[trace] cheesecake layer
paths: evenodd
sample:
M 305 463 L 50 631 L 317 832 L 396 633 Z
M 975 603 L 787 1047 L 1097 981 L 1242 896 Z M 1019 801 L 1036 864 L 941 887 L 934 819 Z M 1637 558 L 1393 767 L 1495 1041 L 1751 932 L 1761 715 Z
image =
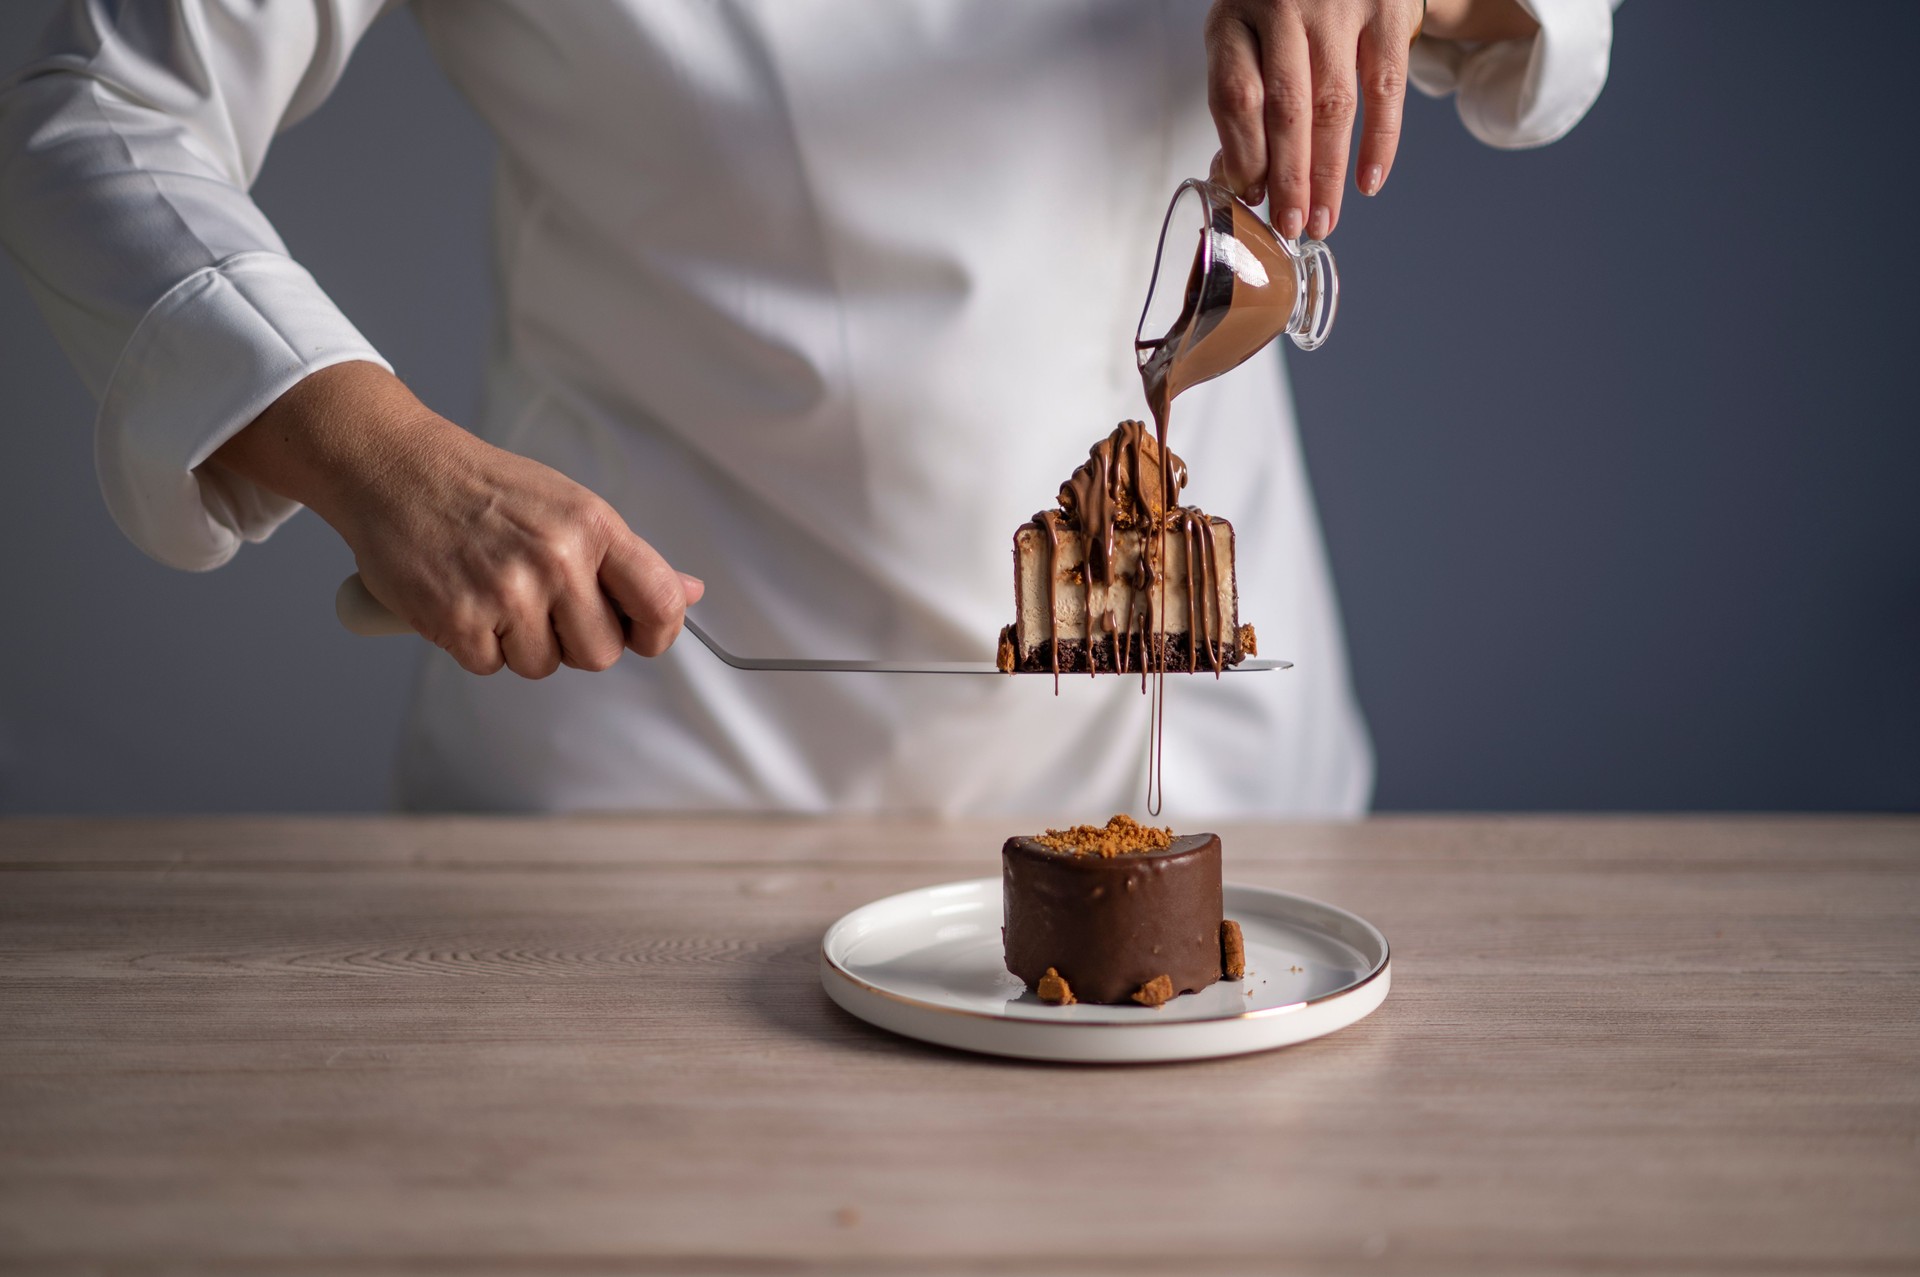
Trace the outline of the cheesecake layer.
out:
M 1251 655 L 1255 636 L 1238 622 L 1233 529 L 1226 520 L 1190 511 L 1175 511 L 1175 521 L 1185 526 L 1165 535 L 1165 558 L 1158 583 L 1141 566 L 1154 533 L 1141 527 L 1115 533 L 1110 581 L 1088 581 L 1085 539 L 1064 528 L 1050 535 L 1045 523 L 1031 522 L 1017 529 L 1014 540 L 1017 619 L 1007 633 L 1013 670 L 1044 673 L 1054 669 L 1053 652 L 1057 643 L 1061 672 L 1136 672 L 1141 669 L 1211 670 Z

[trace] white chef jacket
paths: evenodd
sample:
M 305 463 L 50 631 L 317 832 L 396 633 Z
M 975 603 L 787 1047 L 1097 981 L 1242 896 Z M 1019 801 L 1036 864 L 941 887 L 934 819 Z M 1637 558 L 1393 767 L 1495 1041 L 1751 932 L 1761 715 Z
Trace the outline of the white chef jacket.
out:
M 1003 0 L 413 0 L 437 59 L 498 138 L 494 248 L 500 314 L 478 434 L 570 474 L 606 498 L 673 563 L 708 582 L 696 615 L 730 649 L 751 655 L 987 657 L 1014 604 L 1009 538 L 1116 421 L 1144 412 L 1130 343 L 1163 210 L 1178 180 L 1205 171 L 1216 144 L 1205 106 L 1201 3 L 1008 3 Z M 348 359 L 386 363 L 291 255 L 247 193 L 277 132 L 319 107 L 386 0 L 72 0 L 30 67 L 0 85 L 0 235 L 97 400 L 97 470 L 113 518 L 144 551 L 177 568 L 209 569 L 270 534 L 296 507 L 207 461 L 216 448 L 304 375 Z M 1134 679 L 979 678 L 738 673 L 684 638 L 662 657 L 537 681 L 474 677 L 429 649 L 403 739 L 399 793 L 407 807 L 526 810 L 652 809 L 1014 814 L 1090 820 L 1143 804 L 1148 704 Z M 1164 755 L 1168 818 L 1353 814 L 1367 803 L 1372 769 L 1277 353 L 1182 397 L 1171 436 L 1194 476 L 1186 499 L 1235 523 L 1242 617 L 1292 673 L 1170 679 Z M 1605 82 L 1611 27 L 1607 0 L 1526 0 L 1544 26 L 1534 42 L 1472 49 L 1421 41 L 1415 74 L 1430 91 L 1458 90 L 1467 126 L 1493 145 L 1537 145 L 1572 127 Z

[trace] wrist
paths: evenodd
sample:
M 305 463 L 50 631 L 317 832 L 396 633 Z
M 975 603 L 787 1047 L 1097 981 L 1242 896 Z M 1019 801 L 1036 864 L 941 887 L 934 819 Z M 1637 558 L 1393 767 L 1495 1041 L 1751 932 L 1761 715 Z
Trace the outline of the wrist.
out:
M 1540 29 L 1531 12 L 1516 0 L 1427 0 L 1425 21 L 1420 33 L 1439 39 L 1484 42 L 1531 38 Z
M 422 404 L 397 377 L 375 364 L 350 362 L 323 369 L 302 379 L 214 453 L 210 460 L 283 497 L 304 504 L 344 535 L 355 510 L 386 489 L 407 487 L 407 473 L 425 453 L 448 446 L 444 433 L 465 434 Z

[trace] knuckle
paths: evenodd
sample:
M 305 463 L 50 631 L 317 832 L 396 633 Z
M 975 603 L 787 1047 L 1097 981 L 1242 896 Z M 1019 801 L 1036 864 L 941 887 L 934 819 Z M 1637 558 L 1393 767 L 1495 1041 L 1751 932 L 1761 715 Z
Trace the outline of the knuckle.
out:
M 538 552 L 539 564 L 546 576 L 565 579 L 584 567 L 587 556 L 587 548 L 579 531 L 571 528 L 543 541 Z
M 1252 7 L 1232 0 L 1216 0 L 1209 10 L 1203 24 L 1203 37 L 1216 45 L 1247 36 L 1252 28 L 1252 23 L 1259 15 L 1245 11 Z
M 490 566 L 473 574 L 471 580 L 449 604 L 448 613 L 450 627 L 461 630 L 485 628 L 492 631 L 503 617 L 511 613 L 529 576 L 523 561 L 499 566 Z
M 526 572 L 508 589 L 509 600 L 527 607 L 545 610 L 551 602 L 573 591 L 577 582 L 589 577 L 598 564 L 583 539 L 572 535 L 562 535 L 545 540 L 530 554 Z
M 472 645 L 478 638 L 491 635 L 491 620 L 476 601 L 468 597 L 462 597 L 447 604 L 439 610 L 429 627 L 424 630 L 437 644 L 458 655 L 458 649 Z
M 1363 90 L 1370 109 L 1396 105 L 1403 100 L 1406 86 L 1406 77 L 1404 69 L 1395 65 L 1386 65 L 1372 70 L 1366 76 Z
M 594 494 L 583 489 L 573 500 L 568 509 L 569 519 L 584 539 L 602 543 L 611 539 L 617 532 L 626 530 L 626 523 L 608 503 Z
M 631 625 L 629 643 L 635 652 L 649 658 L 659 656 L 670 647 L 682 627 L 682 617 L 677 609 L 672 616 L 658 616 L 644 621 L 636 620 Z
M 1263 88 L 1265 114 L 1270 122 L 1291 126 L 1306 118 L 1311 108 L 1307 95 L 1295 80 L 1276 78 L 1267 82 Z
M 622 649 L 617 646 L 602 646 L 598 645 L 576 656 L 576 664 L 580 669 L 590 672 L 603 672 L 613 667 L 617 662 Z
M 563 653 L 563 662 L 579 669 L 590 672 L 603 672 L 616 664 L 624 650 L 623 637 L 611 627 L 579 639 L 578 646 L 568 644 Z
M 509 635 L 502 640 L 506 666 L 518 676 L 531 681 L 539 681 L 552 675 L 559 668 L 560 656 L 557 644 L 550 640 L 541 642 L 528 635 Z
M 685 590 L 677 576 L 663 566 L 659 572 L 649 574 L 645 589 L 645 601 L 651 614 L 664 624 L 679 626 L 685 607 Z
M 486 597 L 488 609 L 485 622 L 503 636 L 514 630 L 524 630 L 531 624 L 546 619 L 554 599 L 562 593 L 564 579 L 531 559 L 521 561 L 502 571 Z
M 504 658 L 497 645 L 480 641 L 477 637 L 455 637 L 442 645 L 459 665 L 470 673 L 481 676 L 491 675 L 499 671 L 505 664 Z
M 501 567 L 489 584 L 488 597 L 501 614 L 508 615 L 524 610 L 529 610 L 544 599 L 547 593 L 547 551 L 542 547 L 524 553 Z
M 1334 82 L 1321 87 L 1315 92 L 1312 105 L 1313 119 L 1317 125 L 1337 125 L 1351 122 L 1357 110 L 1356 96 L 1352 84 L 1344 82 Z
M 1228 118 L 1240 118 L 1259 115 L 1263 100 L 1262 88 L 1256 79 L 1242 75 L 1228 74 L 1215 77 L 1210 86 L 1209 103 L 1215 115 Z
M 1306 170 L 1294 163 L 1285 163 L 1278 167 L 1269 183 L 1284 196 L 1302 197 L 1310 186 L 1310 177 Z
M 1312 167 L 1312 186 L 1325 192 L 1329 187 L 1329 202 L 1337 204 L 1337 193 L 1345 177 L 1348 157 L 1346 147 L 1326 147 L 1317 155 Z

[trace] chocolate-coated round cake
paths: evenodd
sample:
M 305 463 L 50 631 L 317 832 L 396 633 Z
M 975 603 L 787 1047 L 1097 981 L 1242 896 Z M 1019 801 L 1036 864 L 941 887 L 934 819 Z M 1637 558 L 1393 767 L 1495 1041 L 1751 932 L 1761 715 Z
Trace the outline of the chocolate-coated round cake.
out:
M 1009 838 L 1003 848 L 1006 967 L 1046 1001 L 1154 1005 L 1216 983 L 1223 974 L 1221 842 L 1215 834 L 1175 836 L 1116 817 L 1105 832 L 1086 825 L 1065 833 Z M 1124 822 L 1123 836 L 1101 838 Z

